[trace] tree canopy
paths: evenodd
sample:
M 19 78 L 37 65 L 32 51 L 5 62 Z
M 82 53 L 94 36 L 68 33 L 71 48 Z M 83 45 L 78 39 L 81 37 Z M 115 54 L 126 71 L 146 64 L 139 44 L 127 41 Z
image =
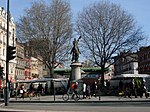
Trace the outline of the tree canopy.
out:
M 87 7 L 82 11 L 78 15 L 76 23 L 76 31 L 82 38 L 82 47 L 84 48 L 84 52 L 89 59 L 95 61 L 93 62 L 102 68 L 102 70 L 106 69 L 107 68 L 106 63 L 108 63 L 112 64 L 112 57 L 116 54 L 120 53 L 122 51 L 131 51 L 136 49 L 139 43 L 143 38 L 143 33 L 141 29 L 142 28 L 138 26 L 133 17 L 119 6 L 115 4 L 108 2 L 103 2 L 97 2 Z M 105 70 L 102 73 L 102 85 L 104 82 L 104 74 Z
M 42 56 L 44 61 L 47 65 L 49 68 L 51 73 L 51 77 L 53 77 L 53 70 L 57 65 L 58 61 L 60 63 L 66 60 L 69 49 L 69 43 L 71 38 L 72 32 L 71 13 L 70 4 L 64 0 L 53 0 L 48 4 L 47 5 L 44 1 L 34 2 L 33 2 L 31 7 L 25 10 L 25 14 L 24 15 L 20 17 L 19 21 L 17 23 L 17 32 L 19 40 L 23 42 L 31 43 L 33 44 L 30 44 L 35 51 Z

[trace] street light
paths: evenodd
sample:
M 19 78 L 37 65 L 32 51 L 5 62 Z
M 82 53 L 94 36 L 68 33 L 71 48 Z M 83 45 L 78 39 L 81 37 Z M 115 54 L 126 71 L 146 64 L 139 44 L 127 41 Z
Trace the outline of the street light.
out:
M 6 88 L 4 89 L 5 91 L 4 90 L 5 94 L 4 101 L 5 102 L 5 106 L 8 106 L 9 100 L 9 82 L 8 78 L 9 70 L 9 61 L 7 57 L 8 57 L 8 50 L 7 52 L 9 45 L 9 22 L 10 18 L 9 5 L 9 0 L 7 0 L 7 35 L 6 48 L 7 49 L 6 52 Z

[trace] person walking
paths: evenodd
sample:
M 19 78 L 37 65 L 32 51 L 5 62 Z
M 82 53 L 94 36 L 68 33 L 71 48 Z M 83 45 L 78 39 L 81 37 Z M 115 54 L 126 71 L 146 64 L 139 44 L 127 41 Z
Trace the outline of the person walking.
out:
M 83 86 L 83 99 L 87 98 L 86 97 L 86 83 L 84 81 Z
M 32 93 L 36 90 L 35 89 L 33 83 L 31 83 L 29 87 L 29 92 Z
M 92 90 L 92 96 L 98 97 L 97 96 L 97 83 L 98 82 L 94 81 L 92 87 L 93 92 Z
M 45 86 L 44 91 L 46 96 L 47 94 L 48 96 L 48 83 L 46 83 Z
M 20 92 L 20 98 L 23 98 L 24 101 L 25 93 L 25 89 L 24 85 L 21 85 Z
M 91 99 L 91 88 L 89 84 L 86 86 L 86 94 L 87 98 Z

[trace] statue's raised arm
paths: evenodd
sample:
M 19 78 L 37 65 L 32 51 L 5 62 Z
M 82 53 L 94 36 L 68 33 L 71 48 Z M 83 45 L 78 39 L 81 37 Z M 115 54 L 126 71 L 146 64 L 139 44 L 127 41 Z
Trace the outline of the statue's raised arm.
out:
M 77 41 L 78 41 L 78 43 L 81 38 L 81 36 L 80 36 Z

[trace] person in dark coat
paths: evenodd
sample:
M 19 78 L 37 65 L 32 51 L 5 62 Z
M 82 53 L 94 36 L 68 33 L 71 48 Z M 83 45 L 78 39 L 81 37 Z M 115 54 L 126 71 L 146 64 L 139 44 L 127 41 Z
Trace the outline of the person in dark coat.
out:
M 94 81 L 92 87 L 92 96 L 98 97 L 97 96 L 97 83 L 98 82 Z

